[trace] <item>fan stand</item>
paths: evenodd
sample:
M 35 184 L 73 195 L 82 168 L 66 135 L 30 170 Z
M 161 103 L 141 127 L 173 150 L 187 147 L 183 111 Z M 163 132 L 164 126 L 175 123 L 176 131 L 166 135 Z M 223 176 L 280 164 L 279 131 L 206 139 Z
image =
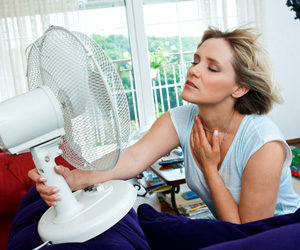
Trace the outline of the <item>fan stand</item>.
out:
M 85 191 L 81 190 L 72 193 L 69 187 L 62 176 L 58 174 L 54 171 L 55 162 L 54 159 L 62 152 L 59 148 L 60 140 L 62 139 L 58 138 L 31 149 L 34 161 L 39 173 L 43 174 L 47 179 L 46 185 L 53 186 L 57 186 L 62 200 L 57 202 L 57 205 L 49 208 L 40 219 L 38 226 L 38 231 L 40 236 L 43 241 L 50 241 L 53 243 L 78 242 L 84 242 L 102 233 L 114 225 L 125 216 L 132 207 L 136 199 L 136 191 L 130 183 L 118 180 L 113 180 L 100 184 L 96 185 L 90 190 Z

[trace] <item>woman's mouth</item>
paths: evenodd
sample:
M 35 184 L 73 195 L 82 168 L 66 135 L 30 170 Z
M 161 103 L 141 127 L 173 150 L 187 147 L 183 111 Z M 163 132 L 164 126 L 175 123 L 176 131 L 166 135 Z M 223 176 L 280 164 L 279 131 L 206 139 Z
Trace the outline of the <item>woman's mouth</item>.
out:
M 197 89 L 196 85 L 192 82 L 188 80 L 185 82 L 185 86 L 188 86 L 186 87 Z

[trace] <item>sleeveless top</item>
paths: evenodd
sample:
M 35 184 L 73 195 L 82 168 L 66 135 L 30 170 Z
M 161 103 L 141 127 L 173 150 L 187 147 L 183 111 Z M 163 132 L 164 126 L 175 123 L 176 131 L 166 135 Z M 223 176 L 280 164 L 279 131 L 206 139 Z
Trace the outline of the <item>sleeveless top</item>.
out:
M 286 152 L 286 158 L 283 166 L 275 211 L 274 215 L 280 215 L 294 212 L 300 207 L 300 198 L 293 189 L 290 168 L 292 158 L 291 151 L 278 127 L 267 117 L 264 115 L 250 114 L 245 116 L 241 122 L 234 138 L 220 167 L 219 172 L 227 189 L 228 189 L 236 203 L 239 205 L 241 189 L 241 180 L 243 172 L 251 156 L 266 143 L 272 141 L 279 141 L 284 144 Z M 198 114 L 198 106 L 193 104 L 178 107 L 169 110 L 170 116 L 180 140 L 180 144 L 184 154 L 184 159 L 186 182 L 190 189 L 196 193 L 206 204 L 215 218 L 218 218 L 214 204 L 208 187 L 202 172 L 197 165 L 193 158 L 190 146 L 190 136 L 194 121 L 193 116 Z

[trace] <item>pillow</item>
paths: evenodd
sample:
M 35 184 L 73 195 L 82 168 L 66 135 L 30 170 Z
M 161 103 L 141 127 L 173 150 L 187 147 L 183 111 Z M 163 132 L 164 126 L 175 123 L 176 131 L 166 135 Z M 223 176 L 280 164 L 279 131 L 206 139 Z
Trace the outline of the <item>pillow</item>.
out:
M 31 153 L 25 153 L 17 155 L 11 155 L 0 151 L 0 210 L 0 217 L 14 216 L 23 197 L 26 193 L 35 183 L 28 177 L 28 171 L 35 168 L 32 157 Z M 74 169 L 75 168 L 68 163 L 60 156 L 56 158 L 56 164 L 61 165 Z
M 23 154 L 17 155 L 10 155 L 0 151 L 0 205 L 0 216 L 13 216 L 16 212 L 21 200 L 25 194 L 35 183 L 29 178 L 27 174 L 30 169 L 34 168 L 34 165 L 32 161 L 32 157 L 30 153 Z
M 248 249 L 248 250 L 252 249 L 256 250 L 259 249 L 286 250 L 290 250 L 299 249 L 299 242 L 300 222 L 295 224 L 288 225 L 286 226 L 282 226 L 278 228 L 268 230 L 264 232 L 253 235 L 242 239 L 230 241 L 214 245 L 208 247 L 203 249 L 208 250 L 223 250 Z
M 298 223 L 296 225 L 300 228 L 300 208 L 293 214 L 283 215 L 248 223 L 242 224 L 241 225 L 222 221 L 221 220 L 201 219 L 197 219 L 193 220 L 185 217 L 173 215 L 171 214 L 158 212 L 150 206 L 146 204 L 143 204 L 138 207 L 138 216 L 140 225 L 144 232 L 151 249 L 197 249 L 228 241 L 243 239 L 249 236 L 257 234 L 268 230 L 286 225 Z M 285 234 L 282 239 L 288 237 Z

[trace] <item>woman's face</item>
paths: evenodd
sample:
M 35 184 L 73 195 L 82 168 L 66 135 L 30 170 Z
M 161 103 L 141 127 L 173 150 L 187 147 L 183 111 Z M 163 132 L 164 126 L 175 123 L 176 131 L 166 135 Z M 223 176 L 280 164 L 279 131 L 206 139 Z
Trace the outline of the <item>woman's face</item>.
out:
M 191 67 L 188 70 L 187 77 L 182 94 L 182 98 L 187 101 L 196 104 L 215 104 L 220 103 L 228 98 L 232 99 L 231 95 L 237 86 L 235 79 L 235 72 L 232 64 L 233 60 L 233 53 L 232 49 L 227 41 L 221 38 L 212 38 L 207 40 L 199 47 L 194 55 L 194 60 Z

